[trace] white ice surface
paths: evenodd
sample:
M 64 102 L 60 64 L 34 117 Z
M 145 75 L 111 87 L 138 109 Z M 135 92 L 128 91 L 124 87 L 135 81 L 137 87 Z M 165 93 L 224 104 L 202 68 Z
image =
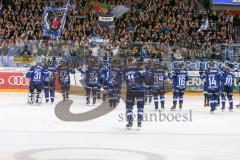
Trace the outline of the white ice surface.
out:
M 227 111 L 222 112 L 218 109 L 215 114 L 209 114 L 209 108 L 203 108 L 202 97 L 185 97 L 183 112 L 188 113 L 191 108 L 192 112 L 192 121 L 184 122 L 144 122 L 142 128 L 138 130 L 135 123 L 132 130 L 126 130 L 125 126 L 126 122 L 120 122 L 119 114 L 124 114 L 125 110 L 123 101 L 119 107 L 109 114 L 97 119 L 86 122 L 65 122 L 60 120 L 55 116 L 54 111 L 55 105 L 49 104 L 44 104 L 40 106 L 30 106 L 26 104 L 26 93 L 0 93 L 0 160 L 166 160 L 240 160 L 240 110 L 236 109 L 232 112 Z M 72 96 L 74 103 L 72 110 L 74 112 L 81 112 L 95 108 L 92 106 L 86 106 L 84 97 L 76 96 Z M 171 97 L 167 97 L 166 111 L 162 113 L 173 113 L 168 111 L 171 106 Z M 146 113 L 154 113 L 153 105 L 146 105 Z M 235 97 L 235 103 L 239 99 Z M 58 95 L 58 102 L 60 99 L 60 95 Z

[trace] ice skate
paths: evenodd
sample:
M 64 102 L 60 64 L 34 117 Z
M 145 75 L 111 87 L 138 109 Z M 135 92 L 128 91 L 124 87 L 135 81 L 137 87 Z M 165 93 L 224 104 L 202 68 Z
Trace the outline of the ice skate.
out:
M 133 125 L 132 121 L 128 121 L 127 125 L 126 126 L 127 129 L 131 129 L 132 125 Z
M 113 102 L 109 102 L 109 107 L 112 108 L 113 108 Z
M 111 108 L 116 108 L 117 107 L 117 103 L 118 102 L 114 101 L 113 100 Z
M 66 101 L 67 100 L 65 94 L 63 97 L 63 101 Z
M 149 97 L 149 104 L 153 103 L 152 102 L 152 97 Z
M 161 106 L 161 110 L 165 110 L 165 107 L 163 106 Z
M 90 100 L 88 99 L 86 102 L 87 106 L 88 105 L 90 104 Z
M 53 105 L 54 101 L 54 98 L 51 98 L 51 102 Z
M 38 96 L 35 102 L 38 106 L 39 105 L 41 104 L 41 98 L 39 97 Z
M 221 111 L 224 112 L 225 108 L 226 107 L 221 107 Z
M 93 105 L 97 104 L 96 103 L 96 98 L 93 98 Z
M 211 108 L 210 111 L 210 113 L 215 113 L 213 112 L 217 109 L 215 108 Z
M 97 94 L 97 99 L 101 99 L 100 93 Z
M 142 127 L 142 123 L 143 122 L 139 121 L 138 121 L 137 125 L 138 123 L 138 128 L 141 128 Z
M 236 108 L 240 108 L 240 104 L 238 104 L 237 103 Z
M 107 96 L 104 92 L 103 97 L 103 101 L 106 101 L 107 100 Z
M 145 106 L 147 103 L 147 99 L 148 101 L 147 97 L 145 97 L 144 102 Z
M 181 112 L 182 108 L 182 104 L 179 104 L 179 109 Z
M 171 111 L 175 111 L 176 109 L 176 105 L 173 105 L 171 109 Z

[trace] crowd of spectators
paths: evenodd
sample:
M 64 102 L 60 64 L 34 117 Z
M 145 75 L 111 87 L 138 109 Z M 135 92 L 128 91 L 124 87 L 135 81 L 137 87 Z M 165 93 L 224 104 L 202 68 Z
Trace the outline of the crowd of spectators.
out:
M 62 44 L 55 46 L 51 45 L 53 41 L 43 37 L 42 30 L 42 17 L 44 7 L 51 5 L 58 6 L 63 6 L 68 0 L 52 0 L 54 1 L 44 0 L 39 1 L 33 0 L 9 0 L 0 7 L 0 46 L 3 53 L 14 54 L 20 52 L 28 46 L 31 51 L 35 54 L 48 54 L 56 48 L 67 54 L 74 51 L 89 51 L 88 42 L 87 38 L 93 36 L 101 36 L 105 39 L 109 39 L 110 46 L 99 46 L 103 48 L 117 48 L 123 52 L 127 51 L 131 54 L 135 55 L 139 55 L 143 54 L 147 56 L 161 58 L 165 55 L 177 58 L 191 58 L 191 53 L 195 53 L 197 49 L 202 51 L 207 58 L 231 58 L 232 54 L 235 50 L 235 31 L 234 27 L 239 17 L 235 17 L 231 15 L 226 11 L 199 11 L 197 7 L 197 0 L 153 0 L 149 1 L 145 0 L 113 0 L 103 1 L 108 3 L 109 7 L 113 5 L 125 5 L 130 8 L 129 12 L 125 14 L 120 18 L 115 20 L 114 30 L 109 31 L 101 29 L 98 24 L 98 14 L 92 5 L 91 0 L 74 0 L 68 14 L 66 24 L 62 34 Z M 208 29 L 197 33 L 199 26 L 208 19 L 209 23 Z

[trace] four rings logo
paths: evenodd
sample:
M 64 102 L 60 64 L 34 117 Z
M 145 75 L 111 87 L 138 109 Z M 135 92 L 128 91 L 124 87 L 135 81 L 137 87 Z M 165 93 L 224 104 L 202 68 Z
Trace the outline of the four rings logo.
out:
M 0 85 L 3 85 L 5 81 L 4 79 L 0 77 Z
M 21 85 L 26 86 L 30 83 L 29 82 L 28 79 L 27 79 L 22 76 L 10 76 L 8 79 L 8 81 L 9 85 L 16 86 L 23 86 Z

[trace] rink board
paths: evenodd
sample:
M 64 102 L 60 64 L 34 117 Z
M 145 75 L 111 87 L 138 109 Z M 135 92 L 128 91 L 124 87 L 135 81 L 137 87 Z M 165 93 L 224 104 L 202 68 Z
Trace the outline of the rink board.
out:
M 0 71 L 0 92 L 26 92 L 28 89 L 29 81 L 25 76 L 25 72 L 19 71 Z M 190 80 L 187 82 L 187 86 L 186 90 L 187 94 L 194 95 L 202 95 L 204 82 L 200 79 L 198 71 L 189 71 Z M 79 72 L 76 72 L 76 74 L 70 74 L 72 93 L 76 94 L 80 94 L 84 93 L 84 90 L 80 81 L 81 79 L 82 81 L 83 77 Z M 58 74 L 56 74 L 56 83 L 55 85 L 58 91 L 60 89 L 60 85 L 58 79 Z M 235 79 L 234 86 L 234 91 L 238 93 L 238 88 L 239 86 L 236 80 Z M 239 73 L 236 73 L 236 77 L 238 77 Z M 171 85 L 169 89 L 169 86 L 168 88 L 169 92 L 171 89 Z

